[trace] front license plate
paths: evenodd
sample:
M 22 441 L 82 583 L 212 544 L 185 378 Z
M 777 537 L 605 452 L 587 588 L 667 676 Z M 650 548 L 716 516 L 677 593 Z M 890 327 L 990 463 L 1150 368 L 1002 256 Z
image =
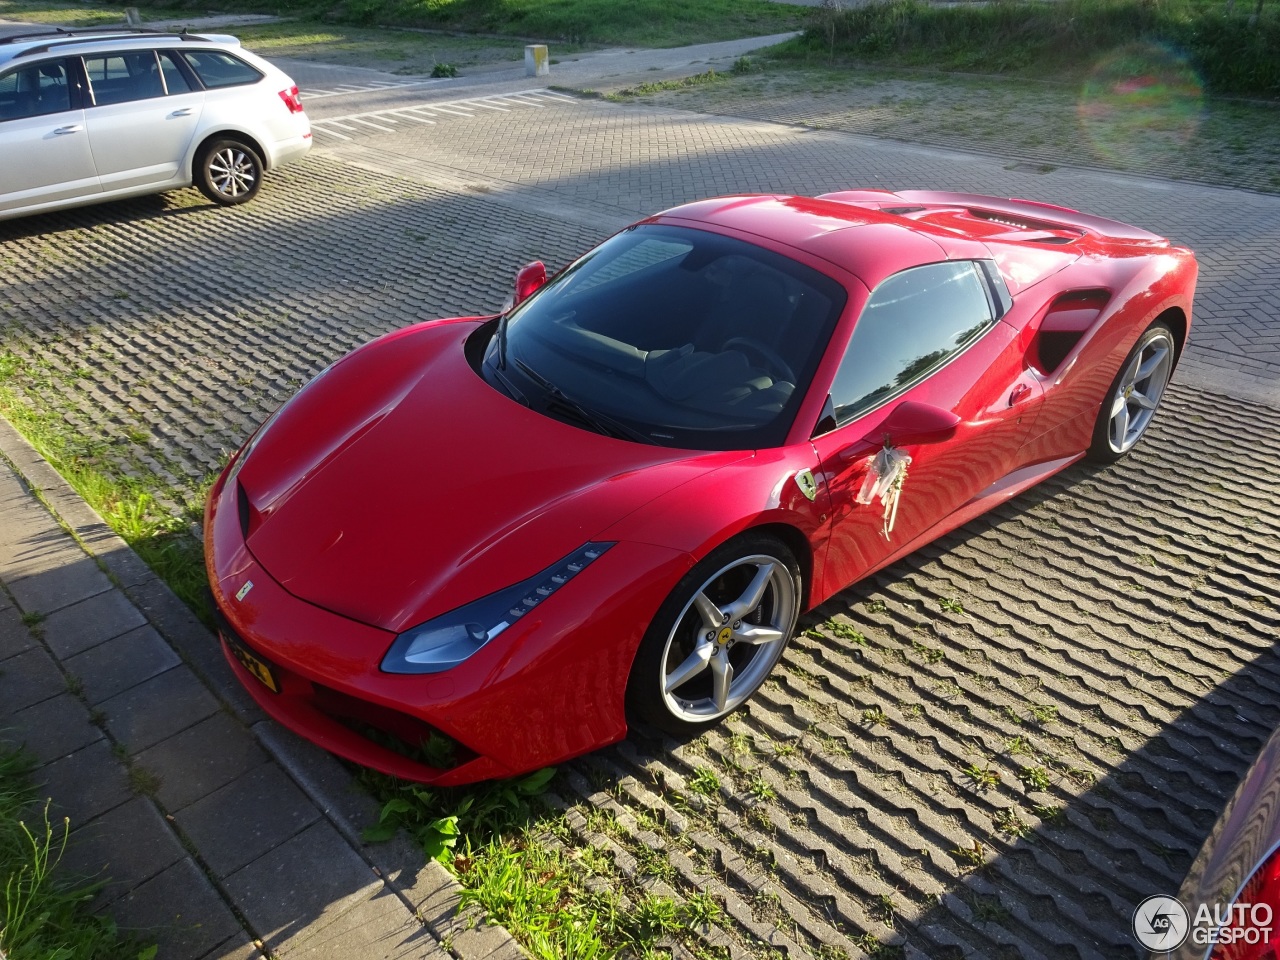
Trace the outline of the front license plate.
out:
M 222 637 L 233 654 L 243 667 L 272 692 L 279 693 L 280 689 L 271 666 L 253 653 L 234 637 L 222 632 Z

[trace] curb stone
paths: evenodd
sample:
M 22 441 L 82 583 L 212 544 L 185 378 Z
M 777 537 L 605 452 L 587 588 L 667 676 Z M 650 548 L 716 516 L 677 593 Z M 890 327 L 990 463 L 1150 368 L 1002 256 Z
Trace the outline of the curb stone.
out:
M 268 720 L 240 685 L 224 661 L 214 636 L 63 478 L 6 420 L 0 418 L 0 453 L 21 480 L 147 618 L 164 639 L 249 732 L 255 741 L 288 775 L 388 889 L 457 960 L 517 960 L 528 955 L 503 926 L 485 923 L 482 912 L 475 908 L 458 912 L 463 887 L 440 864 L 428 860 L 402 832 L 388 842 L 365 847 L 359 825 L 377 820 L 379 804 L 355 785 L 352 776 L 333 756 Z

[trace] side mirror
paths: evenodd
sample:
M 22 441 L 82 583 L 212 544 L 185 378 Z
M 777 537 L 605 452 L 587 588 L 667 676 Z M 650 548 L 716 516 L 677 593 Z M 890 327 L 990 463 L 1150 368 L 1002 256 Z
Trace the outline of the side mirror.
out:
M 518 305 L 547 283 L 546 267 L 542 261 L 533 261 L 520 269 L 516 275 L 514 296 L 512 305 Z
M 894 446 L 941 441 L 951 438 L 961 420 L 956 414 L 933 405 L 914 401 L 900 402 L 866 439 L 879 445 L 886 436 Z

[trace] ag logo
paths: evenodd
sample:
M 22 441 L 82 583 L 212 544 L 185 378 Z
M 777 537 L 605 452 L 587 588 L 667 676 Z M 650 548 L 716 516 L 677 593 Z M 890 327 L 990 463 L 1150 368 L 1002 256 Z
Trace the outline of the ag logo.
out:
M 816 482 L 811 471 L 807 468 L 796 473 L 794 479 L 797 486 L 807 499 L 811 501 L 815 500 L 817 492 Z
M 1157 895 L 1146 898 L 1137 906 L 1133 918 L 1133 931 L 1136 939 L 1146 949 L 1159 952 L 1171 951 L 1179 947 L 1187 937 L 1190 923 L 1190 917 L 1185 907 L 1176 898 L 1165 895 Z

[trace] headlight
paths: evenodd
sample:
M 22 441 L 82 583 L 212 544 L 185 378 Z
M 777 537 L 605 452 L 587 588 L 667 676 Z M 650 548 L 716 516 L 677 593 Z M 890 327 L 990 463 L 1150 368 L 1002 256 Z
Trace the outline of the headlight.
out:
M 586 544 L 560 561 L 527 580 L 489 595 L 417 626 L 399 635 L 390 648 L 381 665 L 382 670 L 389 673 L 410 674 L 442 672 L 461 663 L 561 588 L 615 544 L 611 542 Z

